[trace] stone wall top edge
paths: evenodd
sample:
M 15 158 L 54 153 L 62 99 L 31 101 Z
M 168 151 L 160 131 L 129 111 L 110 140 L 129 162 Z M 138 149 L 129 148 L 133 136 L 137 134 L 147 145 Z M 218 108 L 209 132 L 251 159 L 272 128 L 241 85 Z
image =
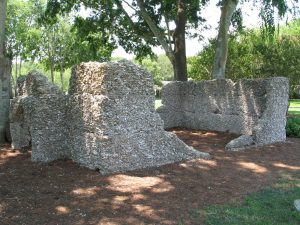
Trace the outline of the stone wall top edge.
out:
M 141 67 L 135 64 L 128 60 L 124 59 L 116 61 L 99 62 L 95 61 L 82 62 L 78 64 L 73 66 L 73 69 L 81 66 L 89 66 L 94 65 L 98 67 L 107 66 L 112 66 L 116 65 L 125 64 L 134 65 L 140 68 L 141 68 Z
M 171 81 L 164 85 L 164 86 L 168 86 L 172 85 L 181 84 L 193 85 L 202 84 L 212 84 L 218 82 L 222 82 L 223 84 L 225 80 L 226 83 L 230 83 L 233 85 L 246 82 L 264 82 L 264 81 L 268 82 L 275 81 L 281 81 L 288 82 L 289 80 L 288 78 L 281 76 L 276 76 L 276 77 L 258 78 L 252 79 L 246 78 L 238 79 L 235 83 L 233 80 L 229 79 L 218 79 L 206 80 L 196 81 L 192 80 L 186 81 Z

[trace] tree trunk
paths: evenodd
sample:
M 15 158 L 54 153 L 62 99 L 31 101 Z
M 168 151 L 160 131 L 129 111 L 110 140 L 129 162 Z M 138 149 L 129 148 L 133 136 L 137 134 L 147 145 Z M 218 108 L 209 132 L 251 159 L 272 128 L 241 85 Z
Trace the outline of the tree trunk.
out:
M 221 11 L 221 15 L 218 34 L 214 60 L 212 72 L 212 78 L 215 79 L 225 79 L 225 74 L 227 58 L 228 50 L 228 31 L 229 29 L 232 16 L 237 6 L 238 2 L 238 0 L 223 0 L 223 5 Z
M 61 86 L 61 90 L 64 91 L 64 72 L 63 65 L 64 64 L 60 63 L 60 74 Z
M 16 91 L 17 93 L 16 84 L 15 78 L 11 73 L 11 95 L 10 97 L 12 100 L 15 96 L 16 98 Z
M 185 6 L 185 0 L 178 0 L 177 5 L 177 11 L 176 26 L 175 30 L 173 34 L 174 46 L 174 50 L 173 52 L 172 47 L 165 38 L 165 34 L 161 32 L 146 10 L 144 4 L 144 0 L 137 0 L 137 4 L 140 10 L 141 15 L 148 25 L 150 29 L 161 45 L 165 51 L 167 56 L 171 62 L 173 66 L 174 74 L 174 80 L 183 81 L 187 81 L 187 72 L 186 57 L 185 34 L 186 21 L 187 21 L 186 17 Z
M 22 68 L 22 58 L 20 58 L 19 69 L 19 76 L 23 75 L 22 74 L 21 70 Z
M 18 75 L 18 55 L 16 55 L 15 62 L 15 77 L 17 81 Z
M 7 140 L 8 136 L 9 118 L 10 98 L 10 91 L 11 93 L 10 87 L 11 65 L 11 61 L 3 56 L 0 56 L 0 144 L 4 143 Z
M 174 55 L 171 47 L 166 40 L 165 37 L 164 33 L 159 29 L 146 10 L 144 5 L 144 1 L 142 0 L 137 0 L 137 4 L 140 10 L 140 13 L 143 18 L 148 25 L 150 29 L 161 45 L 162 47 L 165 51 L 167 56 L 170 60 L 170 61 L 174 60 Z
M 11 61 L 4 56 L 5 52 L 5 27 L 6 13 L 7 1 L 5 0 L 0 0 L 0 144 L 4 143 L 7 139 L 9 135 L 8 126 L 9 128 L 9 116 L 10 100 L 11 88 L 10 84 L 11 72 Z
M 5 28 L 6 14 L 7 0 L 0 0 L 0 57 L 3 56 L 4 56 L 5 50 Z
M 185 4 L 184 0 L 178 0 L 178 6 L 176 22 L 176 26 L 175 30 L 173 34 L 174 46 L 174 60 L 173 64 L 174 72 L 174 76 L 175 80 L 180 81 L 187 81 L 188 78 L 187 73 L 186 53 L 185 34 L 186 21 Z
M 51 80 L 53 84 L 54 82 L 54 64 L 52 59 L 50 59 L 50 70 Z

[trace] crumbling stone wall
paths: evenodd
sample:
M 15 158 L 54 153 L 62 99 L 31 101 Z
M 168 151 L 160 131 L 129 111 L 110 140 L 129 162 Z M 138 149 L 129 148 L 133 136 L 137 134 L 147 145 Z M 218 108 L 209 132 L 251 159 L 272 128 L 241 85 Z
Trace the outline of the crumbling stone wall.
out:
M 13 139 L 13 147 L 20 148 L 26 145 L 32 144 L 32 160 L 46 162 L 65 157 L 70 158 L 84 166 L 93 169 L 99 169 L 103 174 L 162 165 L 187 159 L 209 157 L 208 154 L 197 151 L 186 145 L 173 134 L 164 131 L 163 122 L 154 109 L 154 98 L 153 81 L 151 75 L 128 61 L 122 61 L 113 63 L 82 63 L 73 69 L 70 81 L 69 95 L 65 96 L 56 88 L 43 80 L 40 75 L 31 74 L 26 78 L 25 83 L 19 82 L 19 97 L 12 102 L 11 111 L 11 120 Z
M 38 161 L 48 162 L 58 159 L 69 157 L 70 153 L 68 142 L 67 115 L 67 97 L 54 85 L 48 82 L 47 78 L 38 72 L 34 71 L 24 77 L 20 77 L 17 82 L 17 97 L 11 101 L 10 118 L 10 126 L 12 137 L 12 147 L 16 149 L 26 149 L 32 146 L 32 161 Z
M 255 145 L 267 144 L 280 141 L 284 141 L 286 138 L 285 128 L 286 120 L 286 114 L 288 103 L 288 79 L 281 77 L 274 77 L 274 78 L 251 80 L 247 79 L 242 79 L 235 83 L 229 79 L 204 81 L 200 82 L 173 82 L 163 87 L 162 94 L 162 104 L 164 105 L 157 110 L 164 121 L 165 128 L 178 127 L 183 127 L 197 129 L 221 131 L 225 131 L 242 134 L 242 136 L 228 144 L 226 148 L 229 150 L 236 150 Z
M 133 64 L 126 61 L 116 63 L 84 63 L 74 68 L 70 82 L 70 98 L 69 102 L 70 112 L 70 132 L 72 148 L 72 156 L 74 160 L 85 166 L 93 169 L 99 168 L 101 172 L 105 173 L 128 170 L 165 164 L 186 159 L 205 156 L 205 154 L 200 153 L 192 149 L 179 140 L 175 135 L 168 133 L 163 130 L 163 123 L 159 116 L 155 111 L 154 106 L 155 97 L 154 99 L 153 83 L 151 75 Z

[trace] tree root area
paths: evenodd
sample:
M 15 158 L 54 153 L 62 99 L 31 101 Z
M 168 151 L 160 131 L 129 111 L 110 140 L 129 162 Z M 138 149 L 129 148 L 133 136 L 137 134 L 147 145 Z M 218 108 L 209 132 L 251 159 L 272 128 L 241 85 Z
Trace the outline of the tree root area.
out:
M 131 172 L 121 173 L 105 176 L 101 175 L 97 172 L 79 166 L 69 160 L 52 162 L 47 164 L 35 163 L 30 160 L 31 153 L 11 150 L 9 145 L 0 146 L 0 225 L 100 225 L 113 224 L 127 225 L 136 224 L 203 224 L 205 207 L 215 204 L 221 204 L 240 201 L 250 192 L 254 192 L 271 185 L 278 181 L 279 177 L 283 174 L 300 171 L 300 139 L 288 138 L 286 142 L 274 144 L 239 152 L 224 152 L 224 145 L 238 136 L 228 133 L 190 130 L 178 128 L 170 130 L 189 145 L 202 151 L 208 152 L 212 155 L 212 159 L 208 160 L 199 159 Z

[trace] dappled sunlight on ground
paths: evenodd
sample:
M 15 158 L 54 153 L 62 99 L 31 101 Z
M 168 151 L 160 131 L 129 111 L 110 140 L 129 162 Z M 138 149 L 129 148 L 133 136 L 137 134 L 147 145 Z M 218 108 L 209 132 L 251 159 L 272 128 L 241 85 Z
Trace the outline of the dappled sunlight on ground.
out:
M 138 193 L 145 190 L 146 189 L 155 193 L 160 193 L 172 190 L 174 188 L 170 183 L 159 177 L 140 177 L 136 176 L 120 175 L 115 175 L 117 176 L 112 176 L 109 180 L 110 186 L 106 187 L 109 189 L 113 191 L 126 192 L 130 191 L 130 193 Z
M 111 206 L 113 210 L 116 210 L 121 209 L 126 202 L 126 201 L 130 201 L 130 197 L 128 196 L 115 196 L 111 201 Z
M 300 170 L 300 166 L 294 166 L 288 165 L 281 163 L 274 163 L 273 165 L 276 167 L 283 168 L 283 169 L 296 170 L 294 171 Z M 300 162 L 299 163 L 300 165 Z
M 188 170 L 195 169 L 209 170 L 217 166 L 217 162 L 215 160 L 211 160 L 195 159 L 197 160 L 192 160 L 182 163 L 179 164 L 179 166 L 184 168 Z
M 249 162 L 245 162 L 241 161 L 242 162 L 237 162 L 237 166 L 238 165 L 242 168 L 249 170 L 255 173 L 264 174 L 268 172 L 267 168 L 266 168 L 262 166 L 260 166 L 254 163 Z
M 155 219 L 159 221 L 160 218 L 159 213 L 163 210 L 158 210 L 154 209 L 150 206 L 141 204 L 134 204 L 133 206 L 136 210 L 139 213 L 149 217 L 153 219 Z
M 58 214 L 66 214 L 70 213 L 70 209 L 68 207 L 62 206 L 58 206 L 55 208 Z
M 0 156 L 1 159 L 5 159 L 4 158 L 6 159 L 15 157 L 21 154 L 23 154 L 19 151 L 15 151 L 3 150 L 3 152 Z
M 22 224 L 104 225 L 102 224 L 133 225 L 152 224 L 177 225 L 182 221 L 186 224 L 201 224 L 201 218 L 194 216 L 195 210 L 202 209 L 209 205 L 235 201 L 241 199 L 250 192 L 256 191 L 275 182 L 282 173 L 288 174 L 289 172 L 300 171 L 300 139 L 290 139 L 285 143 L 280 143 L 241 152 L 224 152 L 224 145 L 237 136 L 233 134 L 216 132 L 212 135 L 208 134 L 214 132 L 175 129 L 174 132 L 185 142 L 202 151 L 209 152 L 212 156 L 211 160 L 198 159 L 152 168 L 107 176 L 102 176 L 97 172 L 80 167 L 71 161 L 59 161 L 47 164 L 34 163 L 30 161 L 30 153 L 23 153 L 7 149 L 0 151 L 0 217 L 1 225 Z
M 5 163 L 11 158 L 13 158 L 21 154 L 23 154 L 19 151 L 11 151 L 6 145 L 4 149 L 4 146 L 2 149 L 1 147 L 0 161 L 0 165 Z M 1 170 L 0 172 L 1 174 Z
M 119 225 L 119 223 L 117 222 L 112 222 L 111 219 L 107 218 L 104 218 L 100 220 L 98 224 L 97 222 L 97 225 Z
M 78 196 L 89 197 L 94 195 L 101 189 L 98 187 L 90 187 L 88 188 L 78 188 L 72 191 L 71 193 Z

